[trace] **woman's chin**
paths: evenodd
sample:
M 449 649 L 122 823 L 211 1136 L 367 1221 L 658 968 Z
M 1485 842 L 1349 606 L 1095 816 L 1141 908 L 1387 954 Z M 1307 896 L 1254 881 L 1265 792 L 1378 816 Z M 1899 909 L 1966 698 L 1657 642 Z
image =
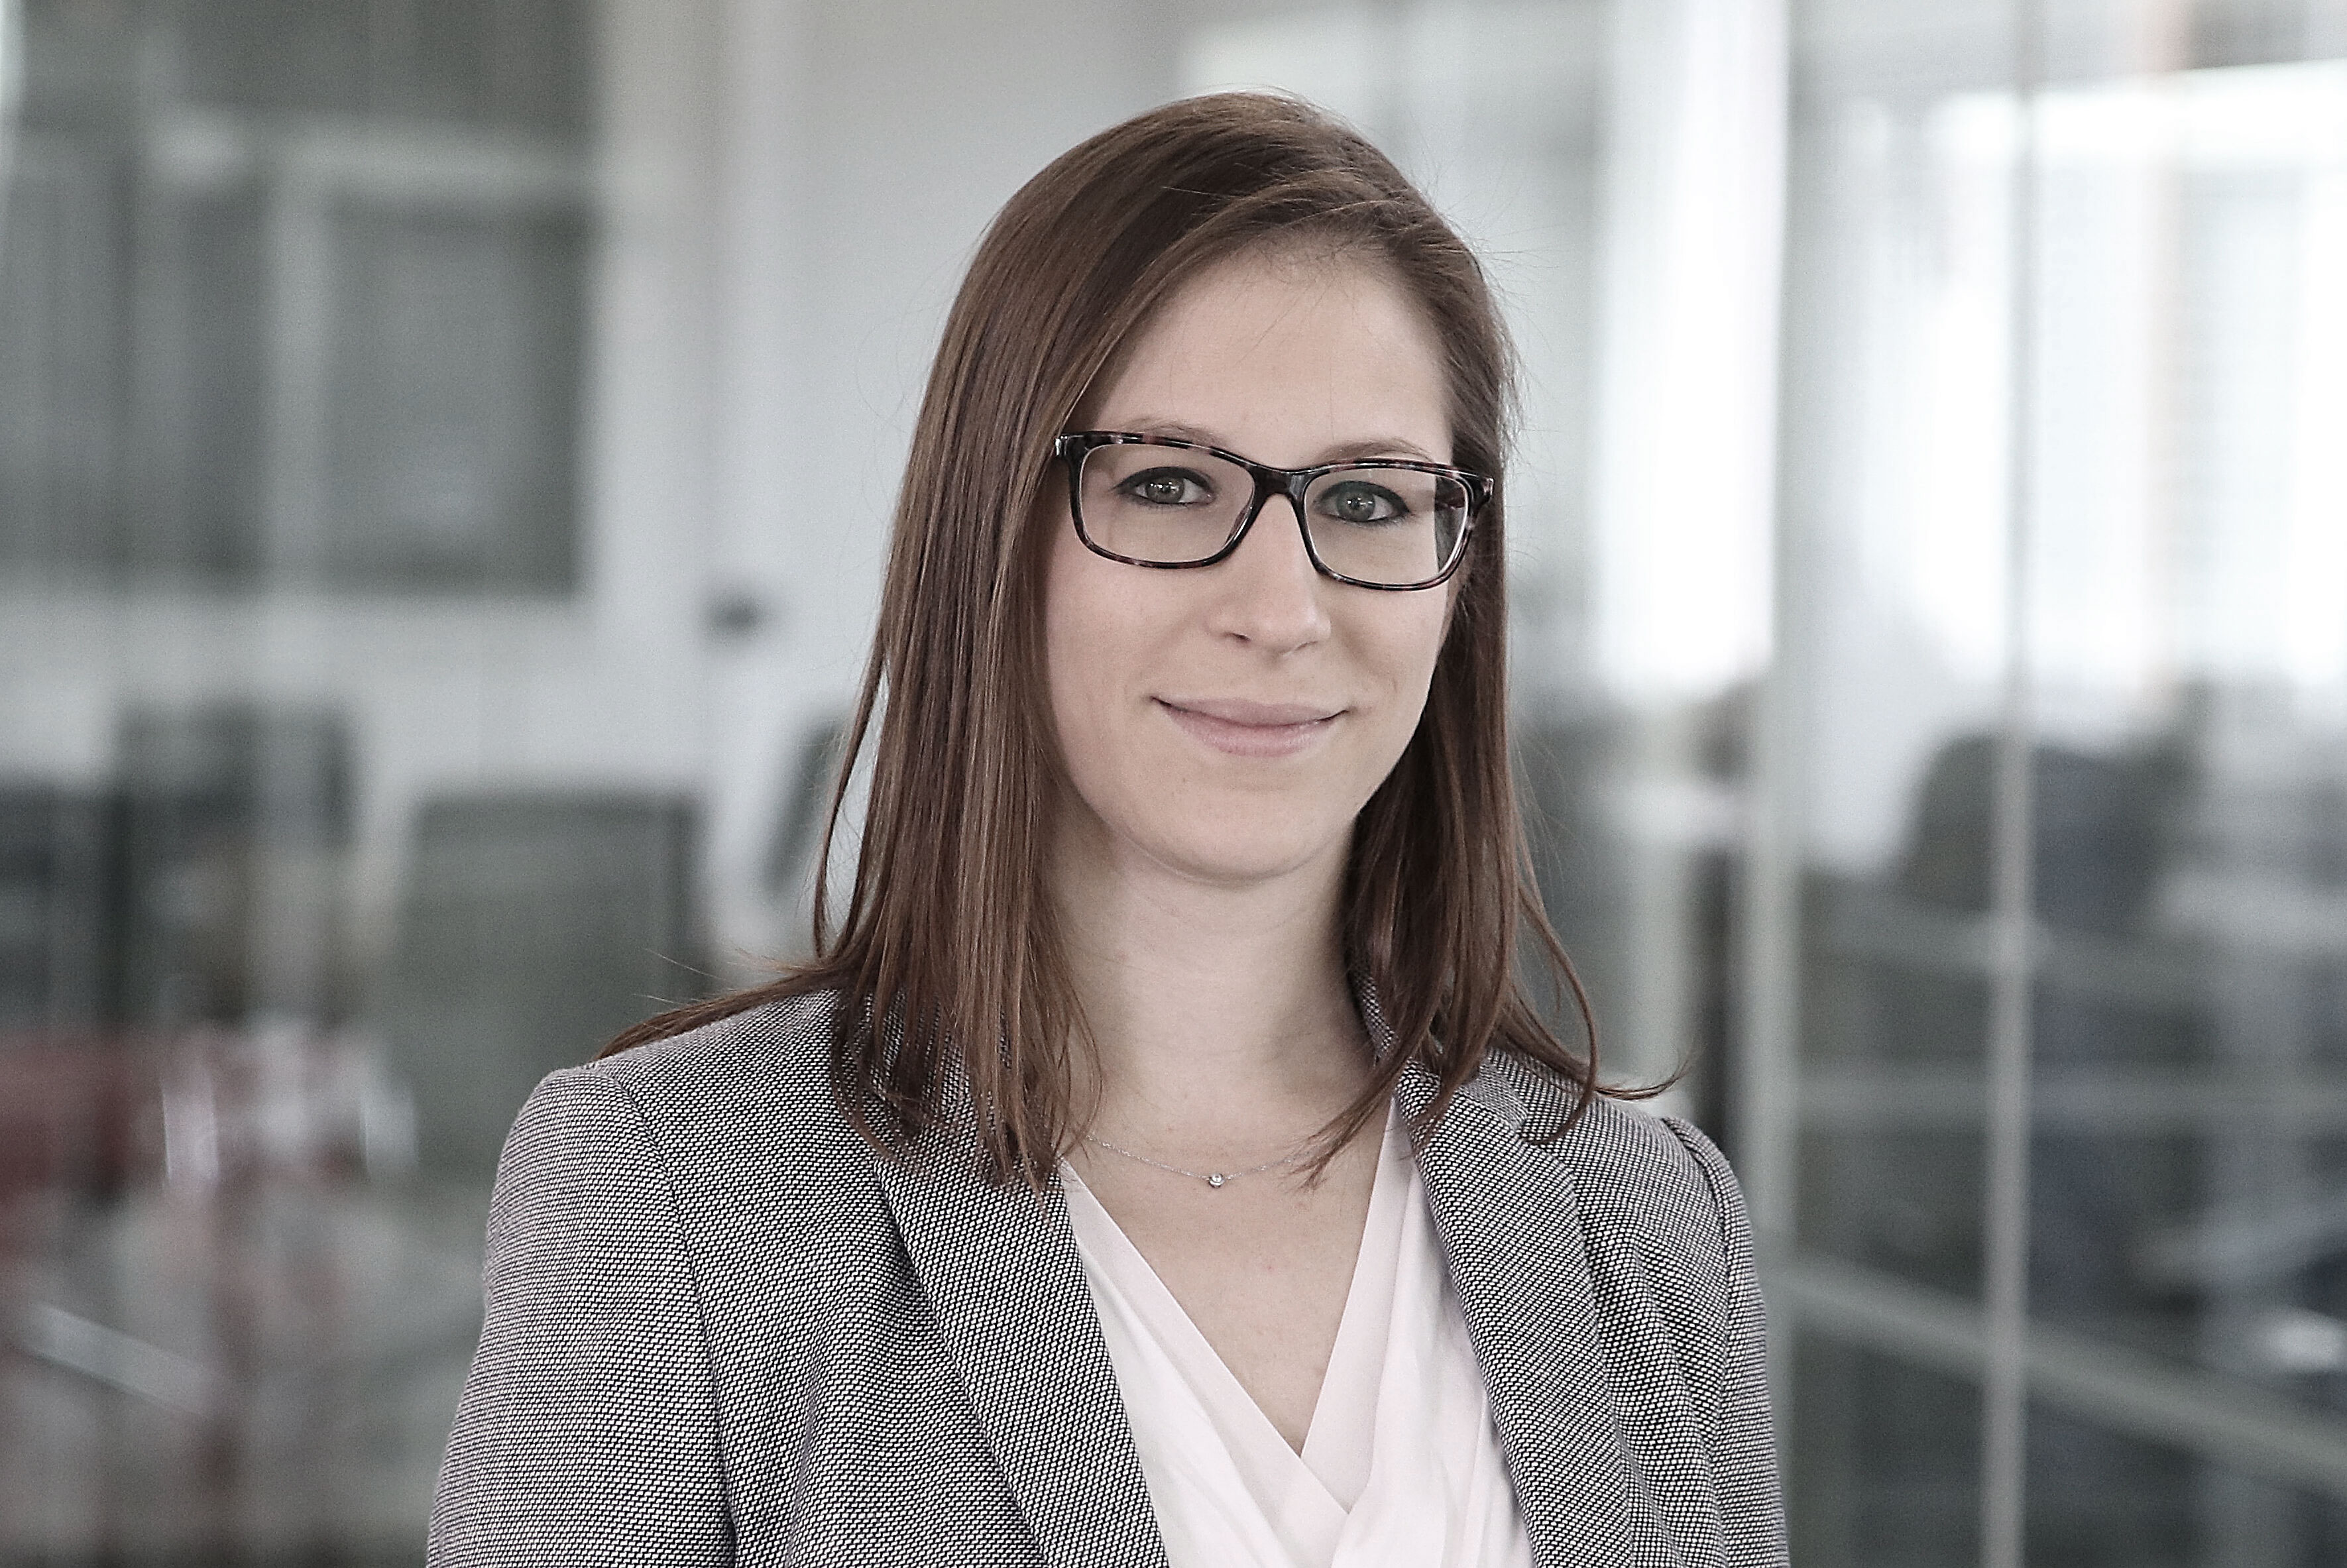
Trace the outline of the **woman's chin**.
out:
M 1344 835 L 1316 832 L 1255 832 L 1240 835 L 1202 830 L 1155 835 L 1143 845 L 1152 860 L 1166 870 L 1196 882 L 1237 887 L 1259 885 L 1312 872 L 1344 852 Z

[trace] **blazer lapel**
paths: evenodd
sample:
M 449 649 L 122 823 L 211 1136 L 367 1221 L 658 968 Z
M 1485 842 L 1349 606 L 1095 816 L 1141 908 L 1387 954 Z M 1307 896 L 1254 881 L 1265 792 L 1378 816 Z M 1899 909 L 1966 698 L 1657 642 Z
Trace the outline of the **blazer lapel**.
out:
M 879 1160 L 880 1183 L 980 1421 L 1045 1561 L 1058 1568 L 1162 1568 L 1166 1560 L 1137 1453 L 1061 1193 L 1036 1194 L 1021 1184 L 989 1185 L 980 1173 L 979 1151 L 964 1113 L 918 1140 L 901 1158 Z
M 1597 1298 L 1571 1170 L 1553 1146 L 1532 1143 L 1522 1133 L 1528 1110 L 1488 1070 L 1461 1090 L 1417 1153 L 1438 1234 L 1489 1391 L 1493 1416 L 1537 1562 L 1544 1568 L 1675 1565 L 1680 1559 L 1641 1474 L 1602 1349 Z M 1414 1062 L 1398 1084 L 1397 1098 L 1403 1113 L 1415 1118 L 1430 1106 L 1438 1087 L 1432 1072 Z

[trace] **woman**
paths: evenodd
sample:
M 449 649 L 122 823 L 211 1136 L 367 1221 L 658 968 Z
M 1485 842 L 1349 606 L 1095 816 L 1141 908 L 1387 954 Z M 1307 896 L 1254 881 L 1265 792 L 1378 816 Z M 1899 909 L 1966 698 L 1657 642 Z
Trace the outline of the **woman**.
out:
M 877 720 L 871 791 L 850 907 L 811 963 L 769 987 L 667 1015 L 539 1087 L 509 1139 L 489 1227 L 486 1325 L 434 1512 L 433 1563 L 1346 1564 L 1770 1563 L 1783 1559 L 1748 1231 L 1732 1175 L 1702 1134 L 1598 1094 L 1594 1062 L 1549 1034 L 1516 971 L 1522 931 L 1565 968 L 1526 879 L 1506 761 L 1501 476 L 1508 357 L 1476 261 L 1389 163 L 1355 135 L 1294 101 L 1233 94 L 1170 105 L 1077 147 L 1013 197 L 979 250 L 949 319 L 916 433 L 852 753 Z

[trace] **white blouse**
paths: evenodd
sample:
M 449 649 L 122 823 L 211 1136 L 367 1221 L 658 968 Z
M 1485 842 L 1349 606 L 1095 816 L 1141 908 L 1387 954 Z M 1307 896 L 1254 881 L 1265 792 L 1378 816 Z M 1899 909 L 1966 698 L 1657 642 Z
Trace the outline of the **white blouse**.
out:
M 1415 1161 L 1395 1115 L 1388 1118 L 1364 1233 L 1327 1370 L 1300 1456 L 1279 1434 L 1071 1166 L 1061 1166 L 1072 1224 L 1172 1568 L 1530 1568 L 1531 1552 L 1489 1413 L 1487 1390 L 1438 1248 Z

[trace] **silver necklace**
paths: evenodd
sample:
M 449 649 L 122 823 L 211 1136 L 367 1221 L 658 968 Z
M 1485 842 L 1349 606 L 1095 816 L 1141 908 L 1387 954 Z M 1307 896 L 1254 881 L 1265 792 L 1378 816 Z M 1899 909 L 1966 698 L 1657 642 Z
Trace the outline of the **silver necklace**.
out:
M 1189 1170 L 1143 1155 L 1088 1132 L 1085 1141 L 1122 1158 L 1184 1177 L 1203 1182 L 1211 1188 L 1221 1189 L 1231 1179 L 1258 1174 L 1301 1163 L 1304 1156 L 1296 1152 L 1249 1168 L 1227 1172 L 1216 1171 L 1203 1173 Z

